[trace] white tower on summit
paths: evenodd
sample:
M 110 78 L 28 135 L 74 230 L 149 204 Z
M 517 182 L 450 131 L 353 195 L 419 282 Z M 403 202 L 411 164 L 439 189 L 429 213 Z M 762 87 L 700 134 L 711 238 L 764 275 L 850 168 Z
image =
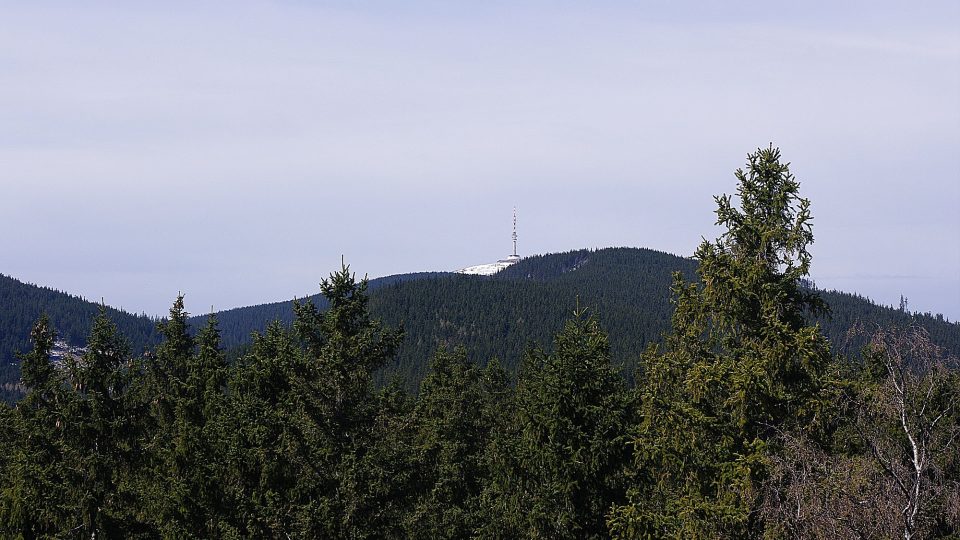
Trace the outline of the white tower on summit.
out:
M 512 254 L 508 256 L 504 259 L 499 260 L 498 263 L 505 263 L 512 264 L 520 260 L 520 258 L 517 252 L 517 222 L 516 207 L 514 207 L 513 212 L 513 229 L 512 236 L 513 246 L 513 250 Z
M 501 259 L 494 263 L 478 265 L 465 268 L 456 271 L 457 273 L 479 275 L 492 275 L 520 261 L 521 259 L 517 252 L 517 242 L 518 238 L 517 231 L 517 224 L 516 209 L 514 206 L 513 213 L 513 231 L 511 236 L 513 243 L 513 252 L 505 258 Z
M 517 224 L 516 211 L 516 207 L 514 207 L 513 212 L 513 231 L 512 235 L 513 245 L 513 250 L 512 257 L 518 257 L 517 250 Z

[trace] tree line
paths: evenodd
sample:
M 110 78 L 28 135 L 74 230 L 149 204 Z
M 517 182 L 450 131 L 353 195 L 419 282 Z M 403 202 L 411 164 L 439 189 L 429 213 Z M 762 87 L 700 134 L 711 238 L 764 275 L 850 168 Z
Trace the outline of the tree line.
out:
M 11 403 L 22 397 L 22 387 L 18 384 L 21 378 L 16 353 L 31 348 L 30 331 L 41 313 L 46 313 L 49 319 L 56 322 L 58 338 L 71 345 L 82 345 L 90 334 L 93 320 L 99 309 L 98 305 L 76 296 L 48 288 L 23 283 L 11 277 L 0 274 L 0 401 Z M 108 313 L 130 344 L 132 350 L 138 354 L 156 345 L 159 339 L 156 328 L 157 319 L 141 315 L 136 315 L 108 307 Z
M 464 347 L 438 348 L 415 395 L 396 381 L 377 386 L 375 378 L 403 344 L 404 330 L 372 318 L 367 285 L 344 266 L 321 283 L 326 309 L 309 300 L 295 303 L 292 324 L 270 324 L 235 361 L 227 360 L 215 315 L 194 335 L 180 296 L 158 328 L 162 341 L 151 354 L 135 356 L 104 310 L 94 319 L 85 354 L 53 364 L 49 354 L 56 334 L 43 316 L 31 333 L 32 350 L 20 358 L 25 397 L 13 407 L 0 407 L 0 536 L 16 538 L 788 538 L 950 538 L 960 534 L 959 368 L 920 326 L 862 328 L 863 355 L 836 355 L 815 319 L 830 309 L 818 293 L 805 285 L 812 241 L 809 204 L 775 147 L 749 153 L 746 170 L 737 170 L 737 198 L 718 196 L 717 221 L 727 232 L 698 247 L 696 277 L 675 276 L 672 288 L 673 311 L 664 341 L 650 344 L 637 363 L 632 386 L 611 361 L 611 342 L 594 312 L 577 306 L 546 348 L 528 347 L 514 378 L 498 361 L 473 362 Z
M 529 343 L 548 343 L 570 314 L 575 299 L 597 317 L 609 337 L 612 359 L 632 387 L 641 354 L 670 330 L 672 272 L 680 271 L 688 281 L 695 277 L 697 261 L 643 248 L 606 248 L 531 256 L 491 277 L 438 273 L 407 274 L 369 280 L 370 314 L 390 326 L 403 326 L 406 336 L 393 359 L 374 377 L 379 385 L 399 376 L 406 390 L 415 394 L 429 369 L 429 359 L 437 349 L 465 347 L 468 360 L 484 365 L 495 356 L 514 375 Z M 0 399 L 12 404 L 24 395 L 15 352 L 29 349 L 30 329 L 41 313 L 46 312 L 60 339 L 71 345 L 84 346 L 99 306 L 75 297 L 0 277 Z M 932 340 L 952 354 L 960 354 L 960 325 L 936 316 L 876 305 L 864 297 L 835 291 L 819 291 L 831 307 L 830 314 L 810 318 L 830 340 L 836 352 L 858 357 L 869 337 L 849 330 L 865 322 L 888 326 L 918 324 L 928 331 Z M 217 311 L 222 344 L 232 362 L 248 351 L 253 332 L 264 332 L 271 322 L 278 320 L 289 326 L 294 320 L 292 301 Z M 130 343 L 131 353 L 138 355 L 155 347 L 159 341 L 155 319 L 109 310 L 110 317 Z M 196 334 L 206 323 L 207 315 L 189 317 L 190 332 Z M 308 297 L 319 309 L 327 309 L 327 299 L 320 294 Z

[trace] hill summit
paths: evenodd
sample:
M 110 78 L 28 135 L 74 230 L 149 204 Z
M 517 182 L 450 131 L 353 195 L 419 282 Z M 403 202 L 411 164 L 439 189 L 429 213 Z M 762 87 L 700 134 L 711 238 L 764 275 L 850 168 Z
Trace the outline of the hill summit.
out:
M 520 257 L 516 255 L 511 255 L 506 258 L 493 263 L 484 264 L 467 267 L 456 271 L 455 273 L 471 275 L 477 275 L 488 276 L 493 275 L 510 266 L 520 261 Z
M 513 219 L 513 231 L 512 236 L 513 246 L 513 250 L 512 254 L 495 262 L 467 267 L 456 271 L 460 274 L 489 276 L 497 273 L 506 268 L 515 264 L 522 259 L 517 253 L 517 231 L 516 208 L 514 208 Z

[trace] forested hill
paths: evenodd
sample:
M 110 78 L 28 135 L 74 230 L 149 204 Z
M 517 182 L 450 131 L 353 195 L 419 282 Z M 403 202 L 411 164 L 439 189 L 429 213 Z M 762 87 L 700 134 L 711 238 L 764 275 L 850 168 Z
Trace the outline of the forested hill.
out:
M 609 335 L 613 360 L 630 380 L 639 354 L 669 328 L 671 316 L 670 289 L 673 272 L 680 271 L 691 278 L 696 265 L 691 260 L 647 249 L 609 248 L 595 251 L 584 250 L 530 257 L 491 277 L 453 275 L 438 279 L 416 281 L 383 289 L 371 297 L 371 311 L 390 325 L 403 323 L 407 335 L 393 369 L 412 386 L 427 372 L 426 359 L 439 347 L 465 346 L 469 358 L 482 364 L 495 357 L 511 371 L 515 370 L 523 353 L 530 345 L 549 345 L 552 336 L 579 306 L 596 315 Z
M 610 248 L 598 250 L 583 250 L 529 257 L 491 277 L 451 274 L 413 274 L 376 279 L 370 281 L 370 308 L 373 315 L 392 327 L 402 325 L 406 335 L 394 365 L 381 376 L 400 375 L 413 390 L 426 372 L 431 355 L 440 347 L 464 346 L 470 359 L 482 364 L 495 357 L 513 371 L 527 346 L 546 344 L 579 304 L 596 314 L 609 334 L 613 361 L 622 366 L 624 375 L 630 378 L 640 353 L 668 329 L 673 309 L 670 299 L 671 274 L 678 270 L 691 280 L 697 266 L 694 260 L 652 250 L 635 248 Z M 861 296 L 829 291 L 821 293 L 834 310 L 830 317 L 820 318 L 825 334 L 845 352 L 857 353 L 864 339 L 847 335 L 857 323 L 885 326 L 915 320 L 927 328 L 935 342 L 955 353 L 960 352 L 960 325 L 929 315 L 914 315 L 874 304 Z M 225 311 L 217 314 L 227 348 L 248 342 L 253 331 L 263 331 L 271 321 L 278 320 L 288 325 L 292 318 L 292 302 L 280 302 Z M 320 296 L 310 297 L 322 309 L 326 304 Z M 206 317 L 195 317 L 192 324 L 199 326 Z
M 694 260 L 652 250 L 636 248 L 609 248 L 531 256 L 490 277 L 442 273 L 413 273 L 373 279 L 369 283 L 371 313 L 389 326 L 403 326 L 406 336 L 394 364 L 379 375 L 383 378 L 398 374 L 412 391 L 426 372 L 430 357 L 441 347 L 464 346 L 470 359 L 483 365 L 495 356 L 509 369 L 514 370 L 527 347 L 546 344 L 578 305 L 595 313 L 610 336 L 612 357 L 629 380 L 641 352 L 669 328 L 671 315 L 670 288 L 673 272 L 679 271 L 691 280 L 697 267 Z M 10 401 L 18 395 L 19 372 L 14 352 L 28 349 L 30 329 L 42 311 L 48 314 L 61 339 L 73 345 L 83 346 L 100 305 L 53 289 L 31 285 L 0 274 L 0 398 Z M 934 341 L 954 354 L 960 354 L 960 325 L 929 314 L 912 314 L 878 305 L 861 296 L 835 291 L 821 293 L 832 309 L 832 315 L 818 320 L 837 351 L 855 355 L 865 340 L 848 332 L 859 323 L 884 327 L 914 320 L 926 327 Z M 217 312 L 225 348 L 233 350 L 248 343 L 253 332 L 262 331 L 275 319 L 289 325 L 293 317 L 291 300 Z M 155 319 L 106 308 L 136 354 L 158 343 Z M 325 299 L 319 293 L 308 298 L 322 309 L 326 307 Z M 207 316 L 194 316 L 190 322 L 197 329 Z
M 249 342 L 253 331 L 263 331 L 270 322 L 278 321 L 288 325 L 293 321 L 293 300 L 287 300 L 220 311 L 216 313 L 218 324 L 222 334 L 222 344 L 228 351 Z M 453 274 L 440 272 L 423 272 L 388 276 L 368 280 L 368 292 L 374 292 L 381 288 L 415 280 L 436 278 Z M 300 299 L 303 301 L 311 301 L 322 310 L 327 307 L 326 299 L 318 292 Z M 203 326 L 208 315 L 198 315 L 190 318 L 191 325 L 195 330 Z
M 16 352 L 27 352 L 30 348 L 30 330 L 43 312 L 47 313 L 59 338 L 71 345 L 80 346 L 85 345 L 94 318 L 101 305 L 67 293 L 22 282 L 9 276 L 0 274 L 0 399 L 8 401 L 19 394 L 15 386 L 19 379 L 19 368 L 15 361 Z M 108 307 L 107 314 L 130 343 L 132 353 L 139 353 L 156 344 L 160 340 L 156 331 L 156 320 L 143 315 L 139 316 Z
M 118 328 L 102 314 L 96 317 L 83 356 L 59 369 L 50 363 L 55 340 L 47 317 L 39 319 L 21 365 L 25 394 L 16 408 L 0 404 L 0 534 L 2 538 L 676 538 L 957 538 L 960 476 L 960 373 L 956 359 L 938 349 L 930 338 L 956 353 L 960 347 L 960 324 L 879 306 L 852 294 L 824 292 L 834 316 L 815 326 L 804 314 L 828 311 L 809 281 L 809 201 L 798 196 L 799 186 L 773 146 L 748 155 L 747 171 L 737 170 L 739 205 L 718 196 L 718 222 L 728 229 L 718 240 L 702 242 L 695 261 L 644 249 L 612 248 L 531 257 L 494 276 L 444 274 L 397 276 L 365 285 L 347 268 L 338 268 L 319 286 L 329 305 L 296 305 L 292 329 L 270 319 L 290 320 L 290 302 L 224 312 L 234 343 L 268 324 L 266 330 L 228 356 L 214 320 L 193 331 L 181 296 L 157 327 L 163 338 L 150 355 L 131 356 Z M 670 288 L 677 272 L 696 282 Z M 646 348 L 665 334 L 672 348 Z M 866 335 L 871 340 L 867 355 L 855 356 Z M 399 374 L 408 391 L 384 381 Z

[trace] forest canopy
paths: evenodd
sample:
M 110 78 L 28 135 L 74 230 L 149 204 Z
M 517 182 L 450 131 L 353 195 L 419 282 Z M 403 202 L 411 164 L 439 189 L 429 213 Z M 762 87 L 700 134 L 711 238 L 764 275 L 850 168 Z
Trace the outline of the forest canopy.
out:
M 833 298 L 808 285 L 813 237 L 811 205 L 776 147 L 750 152 L 745 167 L 735 172 L 736 194 L 716 196 L 719 238 L 703 241 L 695 253 L 696 267 L 673 274 L 661 339 L 642 341 L 630 366 L 615 365 L 613 333 L 648 332 L 628 325 L 605 329 L 603 312 L 568 297 L 567 317 L 551 329 L 552 339 L 526 348 L 514 373 L 494 357 L 478 359 L 457 340 L 417 345 L 425 370 L 415 391 L 388 375 L 408 336 L 404 321 L 375 317 L 368 284 L 345 265 L 321 282 L 320 298 L 295 302 L 288 323 L 277 321 L 255 333 L 247 349 L 228 357 L 217 315 L 193 330 L 181 295 L 154 329 L 159 343 L 141 354 L 103 308 L 92 318 L 84 352 L 52 360 L 57 334 L 47 315 L 37 319 L 19 366 L 25 395 L 14 406 L 0 405 L 0 536 L 14 538 L 609 538 L 951 538 L 960 535 L 960 374 L 957 361 L 908 313 L 885 324 L 853 325 L 856 352 L 836 345 L 825 332 Z M 496 344 L 504 335 L 485 335 L 481 341 Z M 556 292 L 548 287 L 534 290 L 545 297 Z

